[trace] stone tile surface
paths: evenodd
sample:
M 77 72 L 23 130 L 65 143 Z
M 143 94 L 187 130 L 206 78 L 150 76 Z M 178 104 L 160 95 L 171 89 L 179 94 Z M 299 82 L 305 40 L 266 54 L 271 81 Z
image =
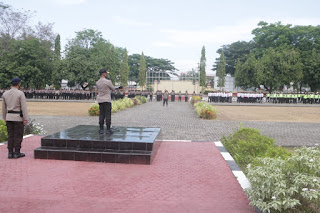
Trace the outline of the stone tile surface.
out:
M 0 212 L 23 212 L 27 213 L 42 212 L 122 212 L 158 212 L 189 213 L 200 212 L 247 213 L 254 213 L 244 192 L 214 143 L 184 142 L 162 142 L 152 165 L 132 165 L 89 162 L 69 161 L 41 160 L 33 158 L 33 150 L 40 145 L 40 136 L 34 136 L 23 140 L 22 151 L 26 153 L 26 158 L 16 159 L 7 159 L 7 151 L 5 146 L 0 146 L 0 168 L 2 180 L 0 186 Z M 126 159 L 105 159 L 114 160 L 126 161 Z
M 116 126 L 152 127 L 160 127 L 162 132 L 162 138 L 165 140 L 183 140 L 206 141 L 219 141 L 223 135 L 227 136 L 241 126 L 260 129 L 261 133 L 274 138 L 278 145 L 289 146 L 312 146 L 320 141 L 320 119 L 318 123 L 301 123 L 279 122 L 242 121 L 236 121 L 202 120 L 198 118 L 190 103 L 180 102 L 169 103 L 169 107 L 163 107 L 161 102 L 148 103 L 119 112 L 112 114 L 112 124 Z M 50 134 L 78 125 L 98 125 L 98 117 L 84 117 L 62 116 L 30 116 L 45 127 L 49 135 Z

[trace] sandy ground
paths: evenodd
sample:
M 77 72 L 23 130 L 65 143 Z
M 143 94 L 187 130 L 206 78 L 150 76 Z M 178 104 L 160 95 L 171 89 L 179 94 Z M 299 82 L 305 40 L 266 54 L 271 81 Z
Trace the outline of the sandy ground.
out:
M 218 120 L 222 120 L 245 121 L 262 121 L 283 122 L 301 122 L 316 123 L 320 123 L 320 107 L 277 107 L 255 106 L 216 106 L 218 113 Z
M 320 123 L 320 107 L 277 107 L 255 106 L 216 106 L 218 112 L 218 116 L 217 120 L 247 121 L 261 121 L 284 122 L 299 122 Z M 88 110 L 91 104 L 91 103 L 63 102 L 29 102 L 27 103 L 30 116 L 31 115 L 37 115 L 78 116 L 88 116 Z

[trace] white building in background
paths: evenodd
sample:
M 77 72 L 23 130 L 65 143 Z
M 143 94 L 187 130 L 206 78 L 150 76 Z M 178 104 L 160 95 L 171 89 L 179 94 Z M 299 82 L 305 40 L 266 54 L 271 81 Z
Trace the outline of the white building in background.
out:
M 219 77 L 216 76 L 216 71 L 215 71 L 208 74 L 207 73 L 207 78 L 214 77 L 214 85 L 213 89 L 218 90 L 222 90 L 227 92 L 238 91 L 240 90 L 240 88 L 236 88 L 235 85 L 235 78 L 228 74 L 225 77 L 225 87 L 221 88 L 216 85 L 218 85 L 218 81 Z

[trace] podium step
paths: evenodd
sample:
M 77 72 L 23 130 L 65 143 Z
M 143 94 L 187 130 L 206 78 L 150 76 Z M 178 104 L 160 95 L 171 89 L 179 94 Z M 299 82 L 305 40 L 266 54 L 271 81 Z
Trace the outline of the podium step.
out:
M 41 147 L 34 150 L 35 159 L 46 159 L 63 160 L 84 161 L 95 162 L 114 163 L 137 164 L 141 164 L 150 165 L 152 162 L 152 151 L 130 151 L 98 150 L 93 150 L 77 149 L 79 150 L 64 148 L 57 148 Z
M 154 158 L 160 145 L 160 128 L 146 128 L 124 127 L 113 127 L 114 132 L 111 134 L 104 134 L 100 135 L 98 132 L 98 126 L 80 125 L 45 137 L 41 139 L 41 147 L 34 150 L 34 158 L 39 159 L 71 160 L 78 161 L 104 162 L 109 163 L 143 164 L 150 165 Z

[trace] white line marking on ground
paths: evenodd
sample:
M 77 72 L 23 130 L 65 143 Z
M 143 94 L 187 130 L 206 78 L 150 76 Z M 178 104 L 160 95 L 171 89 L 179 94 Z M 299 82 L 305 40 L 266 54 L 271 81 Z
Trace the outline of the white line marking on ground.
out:
M 237 179 L 242 188 L 245 189 L 250 188 L 251 186 L 249 181 L 245 175 L 242 171 L 232 171 L 235 176 Z M 220 152 L 220 153 L 226 161 L 229 160 L 230 160 L 234 161 L 233 157 L 228 153 L 230 152 Z M 223 144 L 219 141 L 215 142 L 214 142 L 217 147 L 224 147 Z
M 23 137 L 24 139 L 27 138 L 34 136 L 33 134 L 28 134 L 30 135 L 27 135 Z
M 223 147 L 223 145 L 219 140 L 218 142 L 214 142 L 217 147 Z
M 233 173 L 236 177 L 242 188 L 245 189 L 250 188 L 251 186 L 249 181 L 245 175 L 242 171 L 232 171 Z
M 24 136 L 23 139 L 28 138 L 34 136 L 33 134 L 31 134 Z M 0 143 L 0 146 L 7 144 L 7 141 Z
M 231 161 L 229 160 L 234 161 L 233 157 L 227 152 L 221 152 L 221 154 L 226 161 L 228 160 Z

